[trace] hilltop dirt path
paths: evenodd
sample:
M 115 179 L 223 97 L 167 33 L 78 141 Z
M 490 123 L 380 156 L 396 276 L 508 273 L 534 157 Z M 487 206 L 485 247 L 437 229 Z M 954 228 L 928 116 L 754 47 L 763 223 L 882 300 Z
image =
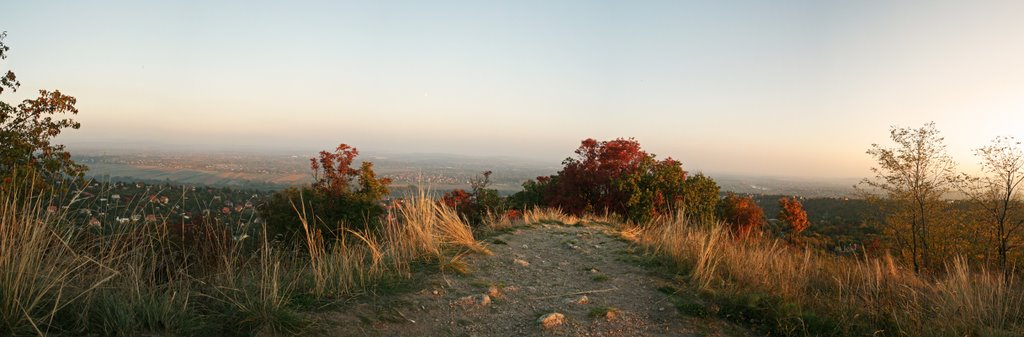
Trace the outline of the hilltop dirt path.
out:
M 464 275 L 451 272 L 429 275 L 418 282 L 412 292 L 355 303 L 328 315 L 328 335 L 353 336 L 520 336 L 544 335 L 567 336 L 723 336 L 750 335 L 743 329 L 717 320 L 693 317 L 678 313 L 669 296 L 657 290 L 671 282 L 648 272 L 637 264 L 629 243 L 614 237 L 603 227 L 539 224 L 520 228 L 484 240 L 494 255 L 472 255 L 464 258 L 470 272 Z M 546 329 L 537 321 L 541 316 L 556 312 L 564 315 L 564 324 Z

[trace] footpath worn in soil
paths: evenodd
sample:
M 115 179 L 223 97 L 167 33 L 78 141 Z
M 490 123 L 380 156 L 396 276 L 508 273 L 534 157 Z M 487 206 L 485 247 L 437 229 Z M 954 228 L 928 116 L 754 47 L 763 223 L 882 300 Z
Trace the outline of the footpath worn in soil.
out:
M 671 283 L 638 265 L 630 244 L 610 235 L 604 227 L 540 224 L 519 228 L 484 240 L 493 255 L 471 255 L 463 258 L 470 271 L 464 275 L 453 272 L 439 273 L 422 278 L 411 292 L 368 299 L 329 314 L 327 334 L 345 336 L 519 336 L 544 335 L 569 336 L 717 336 L 748 335 L 742 328 L 712 319 L 691 317 L 677 311 L 670 298 L 657 289 Z

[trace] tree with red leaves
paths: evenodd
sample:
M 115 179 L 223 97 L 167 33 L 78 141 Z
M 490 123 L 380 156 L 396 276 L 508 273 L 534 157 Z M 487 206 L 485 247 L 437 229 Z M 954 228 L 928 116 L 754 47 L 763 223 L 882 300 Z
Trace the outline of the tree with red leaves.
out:
M 333 153 L 326 151 L 319 152 L 319 158 L 310 158 L 310 165 L 314 180 L 313 187 L 322 191 L 337 195 L 345 194 L 349 192 L 352 178 L 358 175 L 358 171 L 352 168 L 351 165 L 354 159 L 359 153 L 357 149 L 344 144 L 340 144 Z
M 736 238 L 743 239 L 747 238 L 762 227 L 765 223 L 764 212 L 756 203 L 751 196 L 740 196 L 730 193 L 720 202 L 719 208 L 720 218 L 728 224 L 732 233 Z
M 442 196 L 441 201 L 448 207 L 455 210 L 461 214 L 463 214 L 469 210 L 472 206 L 472 195 L 468 192 L 462 189 L 455 189 L 447 192 Z
M 506 203 L 497 190 L 489 188 L 492 171 L 484 171 L 479 176 L 472 178 L 470 182 L 472 193 L 462 189 L 457 189 L 447 192 L 442 196 L 441 201 L 455 210 L 472 225 L 482 225 L 485 219 L 488 214 L 500 214 L 502 210 L 506 208 Z
M 778 201 L 780 208 L 780 210 L 777 216 L 779 219 L 790 225 L 791 230 L 795 234 L 799 234 L 808 228 L 810 224 L 808 220 L 806 212 L 799 201 L 795 198 L 782 197 Z
M 563 163 L 564 167 L 557 175 L 557 182 L 549 198 L 549 204 L 555 205 L 572 214 L 581 214 L 586 212 L 607 211 L 624 214 L 626 210 L 625 201 L 629 197 L 615 186 L 614 181 L 623 175 L 636 170 L 643 159 L 648 157 L 647 153 L 641 150 L 639 143 L 634 139 L 619 139 L 599 142 L 593 139 L 587 139 L 581 142 L 581 146 L 575 152 L 578 158 L 567 158 Z
M 619 214 L 636 223 L 644 222 L 656 215 L 671 212 L 682 205 L 684 185 L 686 174 L 680 162 L 673 159 L 657 160 L 655 156 L 642 150 L 639 142 L 634 139 L 619 138 L 609 141 L 583 140 L 579 148 L 575 150 L 576 157 L 563 160 L 564 167 L 557 175 L 526 182 L 524 186 L 524 193 L 514 199 L 525 204 L 538 199 L 536 195 L 541 194 L 542 204 L 560 208 L 564 211 L 577 215 L 590 212 L 607 212 Z

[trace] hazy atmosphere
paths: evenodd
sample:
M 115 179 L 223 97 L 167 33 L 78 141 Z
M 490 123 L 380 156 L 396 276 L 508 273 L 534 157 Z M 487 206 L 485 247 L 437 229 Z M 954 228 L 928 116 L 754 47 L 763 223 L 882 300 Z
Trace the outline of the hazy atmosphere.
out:
M 331 147 L 340 140 L 370 152 L 414 153 L 419 152 L 512 156 L 558 163 L 584 138 L 636 137 L 651 153 L 680 159 L 686 168 L 721 173 L 816 177 L 864 177 L 872 159 L 863 152 L 873 143 L 886 141 L 890 125 L 917 126 L 933 120 L 946 137 L 952 156 L 964 165 L 976 163 L 970 151 L 998 135 L 1017 135 L 1024 110 L 1024 54 L 1022 2 L 795 1 L 698 3 L 683 1 L 628 3 L 584 1 L 454 2 L 240 2 L 206 1 L 165 3 L 129 1 L 103 2 L 11 2 L 0 14 L 12 51 L 5 65 L 16 70 L 23 86 L 9 99 L 31 98 L 38 89 L 57 89 L 79 98 L 81 130 L 64 133 L 59 139 L 73 149 L 88 146 L 128 146 L 178 149 L 311 151 Z
M 1024 335 L 1024 1 L 654 1 L 26 1 L 0 4 L 0 336 L 343 336 L 1002 337 Z

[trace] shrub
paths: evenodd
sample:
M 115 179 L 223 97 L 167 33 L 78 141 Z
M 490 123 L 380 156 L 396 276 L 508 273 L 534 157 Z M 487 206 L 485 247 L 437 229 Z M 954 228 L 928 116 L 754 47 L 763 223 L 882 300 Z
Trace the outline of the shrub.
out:
M 298 213 L 306 213 L 310 219 L 316 219 L 312 222 L 327 238 L 335 238 L 346 229 L 374 229 L 380 225 L 380 217 L 385 211 L 378 201 L 360 197 L 350 193 L 333 195 L 314 188 L 304 187 L 291 187 L 273 194 L 267 202 L 261 207 L 260 211 L 265 218 L 268 234 L 273 238 L 290 242 L 303 229 Z
M 377 227 L 384 212 L 381 202 L 389 193 L 388 187 L 390 179 L 377 177 L 370 162 L 363 162 L 359 169 L 351 168 L 353 161 L 358 155 L 358 150 L 345 144 L 340 144 L 333 153 L 321 151 L 318 158 L 310 158 L 310 165 L 315 180 L 309 187 L 289 188 L 276 193 L 260 208 L 261 213 L 267 220 L 268 232 L 271 236 L 289 241 L 303 228 L 298 213 L 313 212 L 307 215 L 323 234 L 329 238 L 335 238 L 345 229 L 371 229 Z
M 742 239 L 749 237 L 750 235 L 761 228 L 765 224 L 764 212 L 756 203 L 751 196 L 739 196 L 730 192 L 719 204 L 719 217 L 728 224 L 731 232 L 736 237 Z
M 491 171 L 486 171 L 471 180 L 471 192 L 461 189 L 456 189 L 445 193 L 441 199 L 444 204 L 450 208 L 454 209 L 457 213 L 471 224 L 477 226 L 482 225 L 491 214 L 501 214 L 506 208 L 507 203 L 505 199 L 500 196 L 497 190 L 486 188 L 490 183 L 490 179 Z
M 552 186 L 553 176 L 540 176 L 535 179 L 528 180 L 522 184 L 523 190 L 514 194 L 509 197 L 509 203 L 511 208 L 520 209 L 531 209 L 535 207 L 545 205 L 544 199 L 548 193 L 548 189 Z
M 575 152 L 577 157 L 563 160 L 563 168 L 556 176 L 544 177 L 524 183 L 524 191 L 513 199 L 525 206 L 538 202 L 547 206 L 557 207 L 573 215 L 604 212 L 618 214 L 635 223 L 645 222 L 660 214 L 669 214 L 686 204 L 686 174 L 680 162 L 671 158 L 657 160 L 655 155 L 644 152 L 635 139 L 619 139 L 599 142 L 593 139 L 585 139 Z M 693 204 L 698 206 L 707 199 L 717 200 L 717 184 L 701 175 L 693 182 L 694 190 Z

